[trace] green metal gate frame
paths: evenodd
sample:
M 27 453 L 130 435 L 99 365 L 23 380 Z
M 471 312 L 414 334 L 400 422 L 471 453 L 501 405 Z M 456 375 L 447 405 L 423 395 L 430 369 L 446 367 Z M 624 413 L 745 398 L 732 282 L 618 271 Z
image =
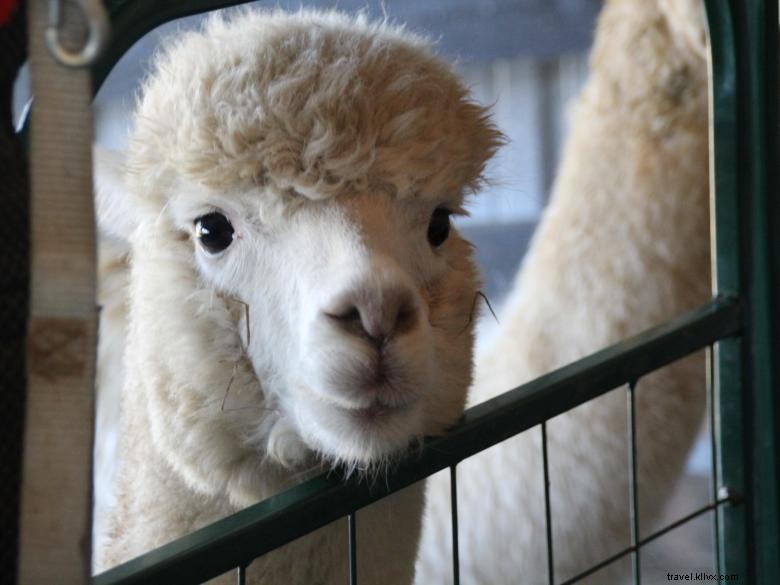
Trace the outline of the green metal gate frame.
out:
M 780 584 L 780 438 L 778 389 L 780 348 L 780 202 L 778 198 L 778 0 L 704 0 L 709 23 L 711 50 L 711 161 L 714 300 L 693 311 L 551 373 L 468 410 L 459 425 L 446 436 L 427 440 L 420 456 L 401 464 L 382 485 L 368 486 L 333 474 L 318 477 L 93 578 L 93 585 L 198 583 L 237 568 L 239 583 L 244 577 L 244 568 L 257 557 L 342 517 L 349 518 L 351 582 L 356 582 L 355 511 L 440 470 L 450 467 L 454 495 L 456 488 L 455 466 L 463 459 L 539 424 L 545 433 L 545 421 L 626 383 L 631 406 L 635 383 L 646 374 L 698 350 L 711 348 L 711 412 L 715 487 L 709 504 L 639 541 L 635 498 L 630 498 L 633 538 L 629 547 L 565 583 L 571 583 L 626 555 L 632 558 L 636 583 L 639 579 L 639 550 L 670 530 L 712 510 L 717 538 L 716 559 L 718 574 L 737 574 L 741 582 Z M 183 3 L 158 3 L 151 0 L 109 0 L 115 34 L 109 52 L 93 70 L 96 91 L 114 64 L 135 40 L 155 27 L 174 18 L 241 3 L 237 1 L 193 0 Z M 554 583 L 548 490 L 546 494 L 549 580 Z M 458 577 L 456 501 L 453 497 L 453 564 L 456 584 Z M 635 454 L 633 409 L 629 408 L 629 441 Z M 631 490 L 635 488 L 636 468 L 631 466 Z
M 715 261 L 714 284 L 718 293 L 737 295 L 743 307 L 742 336 L 722 341 L 716 348 L 716 376 L 719 452 L 717 475 L 719 484 L 742 496 L 743 504 L 720 509 L 719 554 L 724 570 L 746 576 L 749 583 L 780 583 L 780 561 L 778 539 L 780 533 L 778 423 L 778 359 L 780 355 L 780 327 L 777 303 L 780 299 L 780 206 L 778 202 L 778 10 L 777 0 L 755 0 L 741 1 L 707 0 L 711 45 L 712 99 L 712 170 L 714 190 Z

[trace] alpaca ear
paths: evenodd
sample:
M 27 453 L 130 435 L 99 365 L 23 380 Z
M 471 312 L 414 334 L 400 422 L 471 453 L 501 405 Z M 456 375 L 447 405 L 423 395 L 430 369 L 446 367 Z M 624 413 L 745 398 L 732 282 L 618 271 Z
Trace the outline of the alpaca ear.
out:
M 125 164 L 124 153 L 95 146 L 93 150 L 93 178 L 97 224 L 100 234 L 121 241 L 126 242 L 129 235 L 137 227 L 137 214 L 128 195 L 124 182 Z

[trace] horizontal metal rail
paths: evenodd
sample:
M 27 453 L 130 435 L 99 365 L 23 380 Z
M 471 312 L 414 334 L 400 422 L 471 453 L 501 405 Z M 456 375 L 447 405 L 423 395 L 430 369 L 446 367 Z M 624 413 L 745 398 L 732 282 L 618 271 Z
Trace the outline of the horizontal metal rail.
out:
M 740 304 L 732 297 L 719 297 L 695 310 L 550 373 L 468 410 L 459 424 L 445 436 L 427 439 L 420 450 L 397 465 L 385 480 L 369 485 L 333 472 L 313 479 L 95 577 L 93 585 L 199 583 L 250 563 L 254 559 L 422 479 L 607 392 L 739 332 L 741 328 Z
M 185 2 L 160 2 L 156 0 L 104 0 L 111 19 L 111 41 L 109 46 L 92 69 L 93 94 L 96 94 L 119 59 L 141 38 L 154 29 L 168 22 L 184 17 L 247 3 L 248 0 L 189 0 Z

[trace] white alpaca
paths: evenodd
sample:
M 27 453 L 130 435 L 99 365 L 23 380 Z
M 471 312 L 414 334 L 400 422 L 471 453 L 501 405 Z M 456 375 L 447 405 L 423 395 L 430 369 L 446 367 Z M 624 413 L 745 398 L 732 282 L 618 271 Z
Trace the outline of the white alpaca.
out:
M 591 57 L 589 79 L 572 113 L 572 127 L 550 203 L 499 322 L 497 338 L 479 354 L 470 402 L 475 404 L 707 301 L 710 293 L 708 218 L 708 146 L 704 15 L 698 0 L 610 0 L 600 18 Z M 567 579 L 629 545 L 625 392 L 620 390 L 548 423 L 556 581 Z M 485 585 L 548 583 L 540 433 L 535 429 L 458 466 L 461 582 Z M 640 380 L 637 393 L 641 531 L 646 534 L 671 488 L 700 424 L 704 402 L 705 370 L 701 354 Z M 449 478 L 440 474 L 429 483 L 429 502 L 416 581 L 421 585 L 451 583 Z M 617 583 L 628 567 L 626 562 L 594 576 L 594 583 Z
M 293 485 L 306 472 L 341 463 L 367 474 L 380 469 L 422 435 L 440 433 L 459 418 L 471 380 L 471 309 L 477 286 L 469 244 L 450 229 L 449 214 L 462 212 L 463 197 L 478 185 L 483 168 L 501 137 L 450 70 L 431 55 L 427 42 L 398 28 L 332 13 L 244 13 L 229 22 L 212 18 L 203 31 L 182 35 L 159 54 L 139 101 L 121 187 L 98 181 L 102 225 L 131 244 L 129 320 L 118 479 L 107 544 L 99 552 L 98 569 L 122 562 Z M 422 513 L 422 487 L 416 485 L 359 513 L 360 583 L 396 585 L 411 582 Z M 249 569 L 250 583 L 346 583 L 345 528 L 338 522 L 254 562 Z

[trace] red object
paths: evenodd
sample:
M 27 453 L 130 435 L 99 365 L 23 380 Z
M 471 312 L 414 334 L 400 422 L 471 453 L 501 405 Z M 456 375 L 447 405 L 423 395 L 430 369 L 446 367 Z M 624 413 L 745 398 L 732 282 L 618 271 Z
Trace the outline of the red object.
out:
M 17 5 L 17 0 L 0 0 L 0 26 L 7 24 L 11 20 L 11 16 L 15 9 Z

